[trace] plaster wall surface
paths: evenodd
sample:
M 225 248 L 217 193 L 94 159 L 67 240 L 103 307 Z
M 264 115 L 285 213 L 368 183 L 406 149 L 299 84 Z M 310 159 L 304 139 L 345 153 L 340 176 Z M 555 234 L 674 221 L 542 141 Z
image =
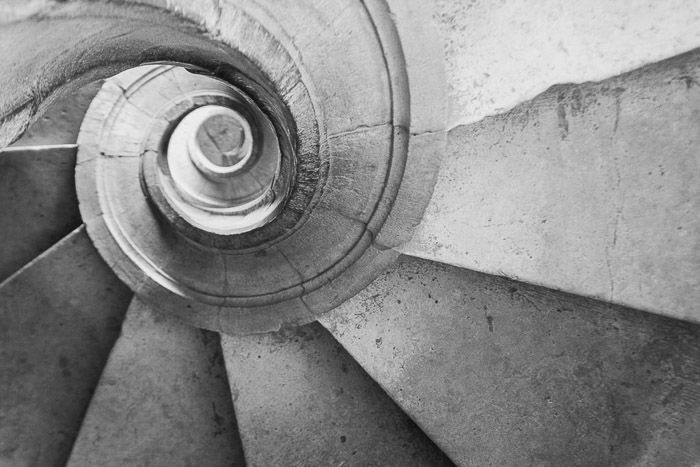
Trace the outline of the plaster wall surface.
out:
M 700 320 L 695 307 L 700 273 L 700 227 L 695 220 L 700 162 L 697 153 L 698 129 L 697 52 L 686 52 L 700 45 L 700 2 L 638 1 L 622 3 L 595 1 L 571 2 L 557 1 L 461 2 L 435 1 L 435 18 L 443 35 L 449 102 L 448 147 L 427 212 L 412 240 L 398 249 L 404 253 L 532 283 L 684 319 Z
M 450 126 L 472 123 L 490 115 L 501 113 L 559 83 L 597 81 L 664 59 L 700 46 L 700 2 L 679 0 L 633 0 L 622 2 L 599 0 L 542 0 L 534 2 L 526 0 L 491 1 L 487 0 L 434 0 L 434 18 L 440 29 L 444 42 L 450 106 Z

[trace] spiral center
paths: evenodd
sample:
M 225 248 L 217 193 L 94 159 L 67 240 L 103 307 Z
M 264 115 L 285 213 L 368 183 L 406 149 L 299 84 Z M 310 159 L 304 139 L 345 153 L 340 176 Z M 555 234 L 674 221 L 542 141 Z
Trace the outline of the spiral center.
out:
M 164 194 L 167 201 L 182 217 L 195 227 L 218 234 L 234 234 L 244 232 L 265 224 L 274 217 L 282 192 L 275 186 L 280 169 L 281 155 L 276 134 L 267 116 L 250 100 L 237 91 L 229 105 L 209 104 L 200 106 L 187 113 L 176 126 L 169 137 L 164 162 L 165 169 L 161 173 Z
M 191 121 L 190 125 L 197 126 L 189 146 L 190 157 L 201 170 L 218 173 L 233 173 L 241 168 L 250 157 L 254 143 L 249 122 L 240 113 L 225 107 L 213 105 L 203 107 L 198 118 Z

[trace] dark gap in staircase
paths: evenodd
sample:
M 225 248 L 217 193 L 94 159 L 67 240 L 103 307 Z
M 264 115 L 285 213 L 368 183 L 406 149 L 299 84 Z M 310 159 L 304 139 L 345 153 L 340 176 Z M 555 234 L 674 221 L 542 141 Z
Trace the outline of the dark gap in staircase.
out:
M 231 387 L 225 365 L 224 357 L 222 352 L 220 335 L 218 333 L 201 329 L 202 337 L 206 345 L 212 349 L 212 353 L 210 362 L 212 371 L 215 373 L 215 378 L 219 379 L 224 383 L 222 387 L 226 388 L 226 398 L 221 398 L 231 402 L 224 410 L 228 414 L 228 423 L 216 408 L 212 407 L 214 419 L 215 423 L 222 427 L 222 433 L 224 430 L 224 422 L 231 431 L 231 435 L 234 439 L 233 445 L 237 447 L 236 458 L 232 460 L 231 467 L 244 467 L 247 465 L 245 460 L 243 443 L 241 438 L 233 401 L 230 389 Z
M 12 151 L 0 152 L 0 217 L 7 220 L 0 225 L 0 283 L 37 256 L 45 251 L 80 225 L 82 221 L 78 208 L 74 177 L 75 165 L 75 149 L 68 147 L 51 147 L 76 143 L 79 129 L 84 114 L 101 85 L 100 80 L 83 87 L 76 93 L 63 96 L 51 103 L 43 114 L 26 131 L 20 139 L 10 146 Z

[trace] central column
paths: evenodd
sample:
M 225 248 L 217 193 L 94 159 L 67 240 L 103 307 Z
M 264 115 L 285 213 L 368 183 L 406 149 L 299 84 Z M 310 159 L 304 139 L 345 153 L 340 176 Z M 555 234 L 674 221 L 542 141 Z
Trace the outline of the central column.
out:
M 243 107 L 236 109 L 220 105 L 207 105 L 197 108 L 185 115 L 173 131 L 167 145 L 167 166 L 164 175 L 170 182 L 171 189 L 165 191 L 167 202 L 189 222 L 201 229 L 216 233 L 240 233 L 259 227 L 272 219 L 269 208 L 275 201 L 275 194 L 272 188 L 280 169 L 281 157 L 274 132 L 267 128 L 264 115 Z

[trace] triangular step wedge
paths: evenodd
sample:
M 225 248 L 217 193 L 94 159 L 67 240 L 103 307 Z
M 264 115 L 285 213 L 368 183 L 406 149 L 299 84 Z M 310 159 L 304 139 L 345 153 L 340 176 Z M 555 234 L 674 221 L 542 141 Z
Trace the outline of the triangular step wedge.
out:
M 248 466 L 311 466 L 322 465 L 431 466 L 452 464 L 359 366 L 321 325 L 314 323 L 292 331 L 243 337 L 222 336 L 222 345 Z
M 353 356 L 392 397 L 457 464 L 466 465 L 697 465 L 700 459 L 700 326 L 536 287 L 509 280 L 404 256 L 399 263 L 357 296 L 322 318 L 322 322 Z
M 430 204 L 414 239 L 401 249 L 405 253 L 492 274 L 514 277 L 523 281 L 665 315 L 700 322 L 700 215 L 700 61 L 700 49 L 599 82 L 559 85 L 505 113 L 486 118 L 474 124 L 460 126 L 449 131 L 447 152 Z
M 128 310 L 120 336 L 109 358 L 70 457 L 69 466 L 121 466 L 125 465 L 172 466 L 244 466 L 243 456 L 217 334 L 185 325 L 169 317 L 155 314 L 136 297 Z
M 0 282 L 6 278 L 79 226 L 81 222 L 76 194 L 74 178 L 76 150 L 74 146 L 53 146 L 37 148 L 16 148 L 0 151 L 0 216 L 3 220 L 0 224 Z
M 116 277 L 99 256 L 82 226 L 0 285 L 0 465 L 62 465 L 66 460 L 95 387 L 113 344 L 118 335 L 122 319 L 132 294 Z
M 35 121 L 11 147 L 41 146 L 76 143 L 83 117 L 94 97 L 101 88 L 103 81 L 99 80 L 82 86 L 76 91 L 62 95 L 48 105 L 45 112 Z M 42 105 L 47 104 L 43 101 Z

